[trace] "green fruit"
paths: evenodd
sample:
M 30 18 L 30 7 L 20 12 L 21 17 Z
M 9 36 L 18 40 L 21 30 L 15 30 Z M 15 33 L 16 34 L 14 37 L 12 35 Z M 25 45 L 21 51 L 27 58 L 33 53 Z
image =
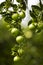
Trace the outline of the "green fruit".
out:
M 17 43 L 19 43 L 23 42 L 24 39 L 23 36 L 17 36 L 16 39 Z
M 22 3 L 24 1 L 22 0 L 15 0 L 19 3 Z
M 23 12 L 19 12 L 19 17 L 24 18 L 25 16 L 25 12 L 21 11 Z
M 19 30 L 16 28 L 12 28 L 11 33 L 15 36 L 17 36 L 19 34 Z
M 30 23 L 29 28 L 31 30 L 35 29 L 35 27 L 32 23 L 31 25 Z
M 16 21 L 17 20 L 18 20 L 19 15 L 17 14 L 19 13 L 15 13 L 12 15 L 12 19 Z
M 21 48 L 22 49 L 18 49 L 18 52 L 20 55 L 23 54 L 24 50 Z
M 32 38 L 33 33 L 31 33 L 33 32 L 29 30 L 24 32 L 24 36 L 28 39 Z
M 16 61 L 20 60 L 20 57 L 19 56 L 15 56 L 14 59 L 14 61 Z

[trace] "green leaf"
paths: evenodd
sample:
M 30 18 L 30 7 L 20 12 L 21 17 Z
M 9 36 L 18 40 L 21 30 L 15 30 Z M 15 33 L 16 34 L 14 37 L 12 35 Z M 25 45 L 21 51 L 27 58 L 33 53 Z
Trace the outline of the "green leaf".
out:
M 39 0 L 39 4 L 42 11 L 43 8 L 43 5 L 41 0 Z
M 41 8 L 40 7 L 36 5 L 32 5 L 32 10 L 36 16 L 38 16 L 41 10 Z
M 41 5 L 42 7 L 42 3 L 41 0 L 39 0 L 40 7 Z
M 11 2 L 13 0 L 6 0 L 8 3 L 8 1 Z
M 14 12 L 17 12 L 18 8 L 16 4 L 11 4 L 11 7 L 13 7 Z
M 36 17 L 32 11 L 30 11 L 30 13 L 31 17 L 36 18 Z
M 12 19 L 10 14 L 7 13 L 3 16 L 6 22 L 11 23 Z
M 33 13 L 35 12 L 30 11 L 30 16 L 35 20 L 33 21 L 37 22 L 37 18 L 35 14 Z
M 33 21 L 32 18 L 28 23 L 29 26 Z
M 0 5 L 0 10 L 1 12 L 3 7 L 4 9 L 5 3 L 6 2 L 2 2 Z
M 25 2 L 23 2 L 17 6 L 20 7 L 18 8 L 25 10 L 26 10 L 26 6 Z
M 36 9 L 40 11 L 41 10 L 39 6 L 36 5 L 32 5 L 32 10 L 33 8 Z
M 6 5 L 4 4 L 7 2 L 3 2 L 0 4 L 0 8 L 2 5 L 2 7 Z
M 23 4 L 23 7 L 21 7 L 25 10 L 26 10 L 26 6 L 25 2 L 21 3 Z

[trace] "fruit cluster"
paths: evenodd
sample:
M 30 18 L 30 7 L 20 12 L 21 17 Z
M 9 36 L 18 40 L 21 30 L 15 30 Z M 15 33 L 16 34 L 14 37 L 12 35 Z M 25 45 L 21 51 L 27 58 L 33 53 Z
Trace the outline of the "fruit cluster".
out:
M 32 11 L 30 11 L 30 14 L 32 18 L 28 23 L 28 24 L 27 28 L 23 29 L 22 30 L 21 25 L 22 19 L 24 19 L 26 15 L 25 13 L 26 7 L 26 1 L 28 0 L 15 0 L 19 3 L 17 4 L 13 4 L 12 0 L 6 0 L 0 4 L 0 14 L 2 15 L 2 19 L 0 21 L 1 22 L 0 27 L 0 65 L 43 65 L 43 63 L 41 64 L 39 63 L 43 62 L 43 52 L 42 54 L 43 49 L 43 35 L 42 37 L 43 33 L 43 6 L 41 2 L 41 0 L 40 1 L 39 6 L 35 5 L 32 5 Z M 12 10 L 9 10 L 9 8 L 12 8 Z M 42 47 L 40 47 L 41 45 Z M 40 49 L 42 50 L 39 50 Z
M 11 35 L 10 38 L 6 41 L 6 47 L 8 45 L 7 50 L 2 50 L 4 53 L 3 54 L 6 55 L 6 57 L 3 56 L 3 59 L 9 59 L 8 61 L 7 60 L 4 60 L 4 61 L 3 60 L 1 64 L 3 63 L 3 64 L 5 63 L 11 65 L 13 61 L 16 61 L 19 60 L 22 53 L 23 53 L 23 49 L 21 48 L 21 46 L 24 41 L 24 39 L 25 37 L 24 36 L 21 28 L 21 23 L 23 18 L 25 18 L 26 15 L 25 16 L 26 4 L 25 4 L 24 0 L 16 0 L 19 4 L 17 5 L 17 4 L 14 4 L 12 3 L 12 0 L 7 0 L 1 3 L 0 6 L 1 8 L 0 8 L 0 13 L 2 15 L 2 18 L 4 22 L 6 22 L 7 24 L 6 26 L 7 26 L 8 29 L 8 32 L 10 32 Z M 12 8 L 13 10 L 9 10 L 9 8 Z M 11 59 L 9 59 L 8 57 L 11 57 Z M 11 62 L 9 62 L 11 60 Z M 25 8 L 24 5 L 25 5 Z M 8 41 L 8 43 L 7 42 Z M 11 43 L 9 44 L 9 43 Z M 2 46 L 4 46 L 2 45 Z M 6 52 L 6 51 L 8 51 Z M 7 37 L 6 37 L 7 38 Z M 3 43 L 4 44 L 4 43 Z M 3 47 L 4 48 L 4 47 Z M 6 49 L 6 48 L 5 48 Z

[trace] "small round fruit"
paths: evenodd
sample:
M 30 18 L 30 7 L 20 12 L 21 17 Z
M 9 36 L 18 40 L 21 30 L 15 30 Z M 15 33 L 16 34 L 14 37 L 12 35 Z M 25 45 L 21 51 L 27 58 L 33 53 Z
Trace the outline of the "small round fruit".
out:
M 24 36 L 28 39 L 32 38 L 33 33 L 31 33 L 33 32 L 29 30 L 24 32 Z
M 25 12 L 21 11 L 20 13 L 19 11 L 19 17 L 24 18 L 25 16 Z
M 19 3 L 22 3 L 24 1 L 22 0 L 15 0 Z
M 17 43 L 19 43 L 23 42 L 24 38 L 23 36 L 17 36 L 16 39 Z
M 12 28 L 11 33 L 15 36 L 17 36 L 19 34 L 19 30 L 16 28 Z
M 12 16 L 12 19 L 16 21 L 17 19 L 18 21 L 18 15 L 19 17 L 18 13 L 14 13 Z
M 31 30 L 35 29 L 35 27 L 32 23 L 31 25 L 30 23 L 29 28 Z
M 18 52 L 20 55 L 23 54 L 24 50 L 21 48 L 22 49 L 18 49 Z
M 14 59 L 14 61 L 19 61 L 20 59 L 20 57 L 19 56 L 15 56 Z

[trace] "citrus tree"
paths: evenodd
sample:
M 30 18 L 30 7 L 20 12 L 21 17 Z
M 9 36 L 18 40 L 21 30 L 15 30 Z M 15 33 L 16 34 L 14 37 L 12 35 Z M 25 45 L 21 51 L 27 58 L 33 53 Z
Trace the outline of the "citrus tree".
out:
M 27 0 L 15 0 L 19 3 L 17 4 L 13 4 L 13 0 L 6 0 L 0 4 L 0 14 L 2 15 L 2 19 L 0 21 L 0 65 L 43 65 L 43 5 L 41 1 L 42 0 L 39 0 L 39 5 L 32 5 L 32 10 L 30 10 L 30 16 L 32 17 L 30 21 L 28 22 L 28 26 L 26 28 L 22 28 L 21 25 L 22 19 L 24 19 L 26 15 L 25 10 L 26 12 L 26 4 Z M 12 10 L 9 9 L 12 8 Z

